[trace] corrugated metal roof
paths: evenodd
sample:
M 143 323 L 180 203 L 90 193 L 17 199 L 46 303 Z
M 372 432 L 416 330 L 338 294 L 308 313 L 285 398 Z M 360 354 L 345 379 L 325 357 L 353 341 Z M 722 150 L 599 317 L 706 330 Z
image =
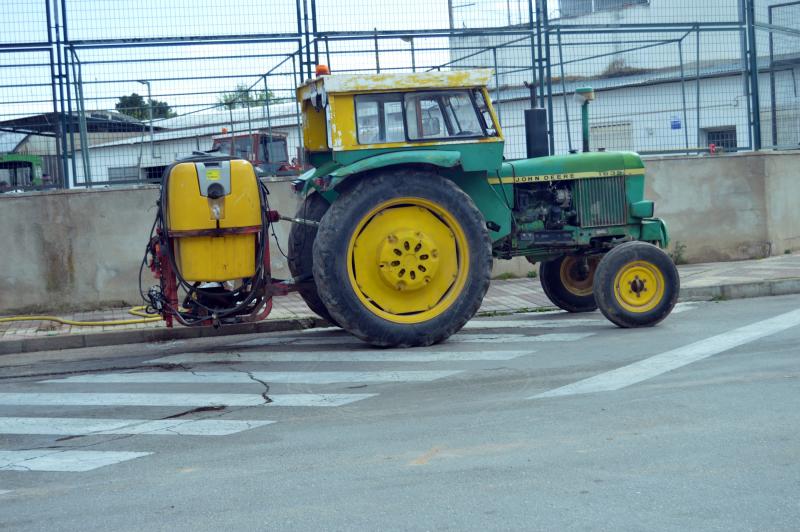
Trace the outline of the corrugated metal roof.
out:
M 0 153 L 9 153 L 14 152 L 21 142 L 23 142 L 28 135 L 25 133 L 17 133 L 0 131 Z
M 250 114 L 248 119 L 248 109 L 218 110 L 196 113 L 153 122 L 163 129 L 155 132 L 152 139 L 155 143 L 189 138 L 210 136 L 222 134 L 221 128 L 226 127 L 229 133 L 237 134 L 246 133 L 250 130 L 262 130 L 271 127 L 276 128 L 296 126 L 297 122 L 296 103 L 289 102 L 269 106 L 270 121 L 266 119 L 267 113 L 263 107 L 256 107 L 250 108 Z M 91 146 L 91 150 L 108 147 L 131 145 L 148 142 L 150 138 L 149 131 L 145 129 L 142 135 L 121 140 Z

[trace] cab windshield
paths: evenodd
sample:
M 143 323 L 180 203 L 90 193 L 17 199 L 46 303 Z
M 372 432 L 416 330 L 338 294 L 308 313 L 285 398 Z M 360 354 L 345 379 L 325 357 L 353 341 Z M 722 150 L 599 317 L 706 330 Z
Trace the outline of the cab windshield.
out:
M 361 95 L 355 96 L 358 137 L 359 144 L 367 144 L 430 140 L 459 139 L 491 136 L 496 134 L 491 117 L 481 91 L 476 89 L 470 90 L 433 91 L 408 93 Z

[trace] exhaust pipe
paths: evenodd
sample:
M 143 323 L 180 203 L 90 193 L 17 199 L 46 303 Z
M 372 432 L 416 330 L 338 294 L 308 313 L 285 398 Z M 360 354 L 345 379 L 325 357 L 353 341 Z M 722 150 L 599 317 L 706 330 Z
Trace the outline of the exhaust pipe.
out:
M 547 127 L 547 110 L 542 108 L 533 108 L 524 110 L 527 157 L 532 158 L 541 157 L 550 155 L 548 134 Z

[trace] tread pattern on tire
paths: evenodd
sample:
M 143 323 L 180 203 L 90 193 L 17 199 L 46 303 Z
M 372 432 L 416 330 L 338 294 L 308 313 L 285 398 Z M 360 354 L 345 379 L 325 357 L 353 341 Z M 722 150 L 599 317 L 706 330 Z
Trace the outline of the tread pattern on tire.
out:
M 337 326 L 337 324 L 330 314 L 319 296 L 316 284 L 313 278 L 313 243 L 317 234 L 317 227 L 303 224 L 292 224 L 288 239 L 288 265 L 292 276 L 296 278 L 312 275 L 311 281 L 298 285 L 298 292 L 309 308 L 317 315 Z M 330 205 L 321 195 L 314 193 L 305 198 L 299 207 L 295 216 L 297 218 L 320 221 Z
M 373 345 L 385 347 L 427 346 L 444 340 L 459 330 L 478 310 L 489 287 L 492 264 L 491 243 L 483 216 L 469 196 L 451 181 L 431 172 L 414 169 L 402 169 L 363 177 L 341 193 L 322 219 L 314 245 L 314 276 L 317 281 L 320 297 L 334 319 L 348 332 Z M 461 224 L 470 247 L 470 272 L 461 293 L 451 305 L 439 315 L 423 323 L 407 324 L 394 323 L 382 318 L 365 308 L 351 288 L 345 256 L 351 234 L 363 215 L 376 205 L 395 198 L 408 196 L 426 198 L 448 209 Z
M 672 260 L 663 250 L 649 243 L 641 241 L 632 241 L 616 246 L 603 257 L 595 273 L 594 292 L 598 307 L 606 318 L 620 327 L 628 328 L 653 326 L 665 319 L 676 304 L 680 290 L 680 281 L 677 269 Z M 661 302 L 652 310 L 639 314 L 630 312 L 621 307 L 616 300 L 613 283 L 617 273 L 624 265 L 637 260 L 647 261 L 658 267 L 664 277 L 665 293 Z
M 569 312 L 577 313 L 580 312 L 590 312 L 597 309 L 597 305 L 593 294 L 589 296 L 578 296 L 568 292 L 561 282 L 560 270 L 562 262 L 568 257 L 563 255 L 561 258 L 551 260 L 540 263 L 539 273 L 540 283 L 546 295 L 550 301 L 558 307 Z

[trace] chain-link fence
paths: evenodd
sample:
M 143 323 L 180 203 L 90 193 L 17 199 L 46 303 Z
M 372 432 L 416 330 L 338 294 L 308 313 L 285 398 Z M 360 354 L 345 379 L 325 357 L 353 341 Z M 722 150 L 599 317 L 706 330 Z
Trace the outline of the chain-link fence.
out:
M 525 157 L 524 109 L 536 104 L 549 110 L 551 149 L 557 154 L 581 147 L 580 107 L 573 94 L 578 87 L 593 86 L 598 98 L 590 106 L 592 149 L 635 150 L 646 153 L 689 153 L 799 147 L 800 129 L 797 81 L 800 68 L 800 3 L 762 0 L 480 0 L 239 0 L 109 1 L 79 0 L 4 0 L 0 28 L 0 185 L 7 189 L 139 183 L 157 180 L 168 163 L 197 151 L 215 149 L 251 159 L 266 176 L 296 173 L 305 165 L 294 87 L 311 76 L 317 63 L 328 63 L 333 73 L 404 72 L 488 67 L 496 70 L 489 89 L 506 135 L 506 158 Z

